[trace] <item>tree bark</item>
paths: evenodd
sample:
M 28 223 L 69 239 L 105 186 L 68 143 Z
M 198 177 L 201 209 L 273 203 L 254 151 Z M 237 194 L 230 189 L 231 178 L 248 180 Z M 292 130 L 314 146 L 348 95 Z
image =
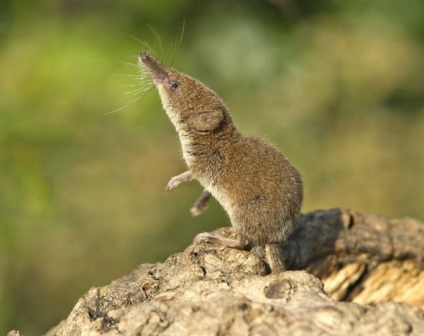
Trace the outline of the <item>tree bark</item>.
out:
M 110 285 L 91 289 L 81 297 L 67 319 L 49 331 L 46 335 L 94 335 L 106 333 L 110 335 L 362 335 L 424 335 L 424 276 L 423 267 L 424 245 L 424 223 L 411 219 L 392 219 L 341 209 L 314 212 L 302 216 L 298 228 L 285 248 L 285 257 L 291 271 L 268 275 L 268 268 L 263 259 L 263 250 L 259 248 L 243 251 L 206 243 L 192 244 L 183 252 L 172 255 L 163 263 L 141 265 L 130 274 L 114 281 Z M 233 235 L 230 228 L 218 230 L 222 234 Z

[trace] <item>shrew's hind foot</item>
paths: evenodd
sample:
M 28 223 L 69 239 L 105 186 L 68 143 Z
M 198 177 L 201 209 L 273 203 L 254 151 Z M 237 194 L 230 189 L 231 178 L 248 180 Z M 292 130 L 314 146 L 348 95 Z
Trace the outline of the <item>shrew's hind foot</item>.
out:
M 197 235 L 194 240 L 195 243 L 205 242 L 208 243 L 215 243 L 225 245 L 231 248 L 233 248 L 241 250 L 245 249 L 246 245 L 246 241 L 244 240 L 227 238 L 215 233 L 211 233 L 205 232 Z

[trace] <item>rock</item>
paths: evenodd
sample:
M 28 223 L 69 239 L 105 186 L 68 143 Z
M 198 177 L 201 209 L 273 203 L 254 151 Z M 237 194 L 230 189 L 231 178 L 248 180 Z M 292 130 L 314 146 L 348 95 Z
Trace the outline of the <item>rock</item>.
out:
M 267 275 L 268 267 L 262 259 L 263 252 L 259 247 L 249 251 L 241 251 L 214 244 L 202 243 L 190 245 L 184 252 L 172 255 L 163 263 L 141 265 L 130 274 L 114 281 L 110 285 L 91 289 L 81 297 L 67 319 L 49 331 L 46 335 L 267 335 L 424 335 L 424 280 L 422 259 L 424 255 L 424 223 L 411 219 L 393 220 L 341 209 L 318 211 L 302 216 L 299 227 L 286 247 L 286 258 L 291 270 L 280 274 Z M 231 234 L 231 228 L 218 230 L 223 234 Z

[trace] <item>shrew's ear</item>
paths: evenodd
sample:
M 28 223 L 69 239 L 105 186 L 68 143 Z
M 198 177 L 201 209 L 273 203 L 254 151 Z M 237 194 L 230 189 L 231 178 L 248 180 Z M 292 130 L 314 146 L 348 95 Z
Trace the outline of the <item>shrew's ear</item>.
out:
M 219 109 L 210 111 L 200 112 L 194 115 L 189 118 L 189 123 L 191 127 L 196 131 L 201 132 L 209 132 L 213 131 L 219 127 L 224 118 L 223 110 Z

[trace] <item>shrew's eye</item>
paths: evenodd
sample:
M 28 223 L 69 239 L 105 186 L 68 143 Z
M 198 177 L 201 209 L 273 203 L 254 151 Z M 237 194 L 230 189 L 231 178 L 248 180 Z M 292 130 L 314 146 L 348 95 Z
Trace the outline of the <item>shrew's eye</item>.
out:
M 177 82 L 173 82 L 171 85 L 171 88 L 174 89 L 178 88 L 179 84 Z

